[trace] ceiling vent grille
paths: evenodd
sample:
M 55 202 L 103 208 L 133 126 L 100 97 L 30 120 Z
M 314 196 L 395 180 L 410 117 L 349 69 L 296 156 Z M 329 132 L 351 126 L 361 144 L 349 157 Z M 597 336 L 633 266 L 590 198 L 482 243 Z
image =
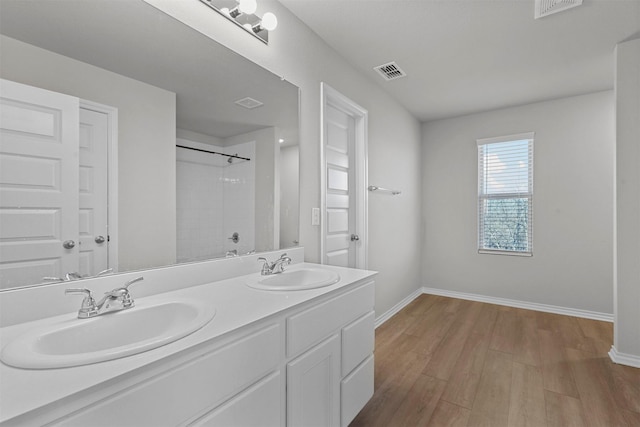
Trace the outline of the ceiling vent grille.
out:
M 385 80 L 389 81 L 400 78 L 406 77 L 406 73 L 402 70 L 399 67 L 394 61 L 389 63 L 385 64 L 374 67 L 374 68 Z
M 242 99 L 235 101 L 235 105 L 236 104 L 247 109 L 253 109 L 259 107 L 263 105 L 263 103 L 257 100 L 250 97 L 247 97 Z
M 535 5 L 535 20 L 549 15 L 581 5 L 584 0 L 536 0 Z

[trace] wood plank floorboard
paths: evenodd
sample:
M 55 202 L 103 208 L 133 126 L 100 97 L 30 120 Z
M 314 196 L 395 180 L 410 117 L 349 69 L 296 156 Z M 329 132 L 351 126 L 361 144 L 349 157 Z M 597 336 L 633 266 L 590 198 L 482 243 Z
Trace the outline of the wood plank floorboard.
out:
M 613 329 L 610 323 L 431 295 L 421 295 L 376 330 L 374 395 L 350 425 L 354 427 L 385 426 L 488 426 L 579 427 L 583 426 L 614 427 L 640 427 L 640 369 L 613 364 L 607 356 L 613 341 Z

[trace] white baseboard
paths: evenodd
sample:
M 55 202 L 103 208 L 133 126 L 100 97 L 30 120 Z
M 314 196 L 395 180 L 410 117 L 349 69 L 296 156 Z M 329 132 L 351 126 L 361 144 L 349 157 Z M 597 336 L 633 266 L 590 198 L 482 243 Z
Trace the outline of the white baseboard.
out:
M 380 316 L 376 318 L 375 323 L 375 328 L 377 328 L 385 322 L 390 318 L 401 310 L 410 303 L 416 298 L 424 293 L 422 288 L 419 288 L 411 294 L 395 305 L 390 309 L 384 313 Z
M 640 356 L 622 353 L 618 352 L 614 346 L 612 346 L 610 352 L 608 353 L 610 358 L 614 363 L 619 364 L 625 365 L 633 367 L 640 368 Z
M 585 318 L 602 321 L 613 322 L 613 314 L 596 312 L 584 310 L 557 306 L 495 297 L 439 289 L 426 287 L 422 288 L 423 293 L 475 301 L 513 307 L 545 312 L 564 315 Z

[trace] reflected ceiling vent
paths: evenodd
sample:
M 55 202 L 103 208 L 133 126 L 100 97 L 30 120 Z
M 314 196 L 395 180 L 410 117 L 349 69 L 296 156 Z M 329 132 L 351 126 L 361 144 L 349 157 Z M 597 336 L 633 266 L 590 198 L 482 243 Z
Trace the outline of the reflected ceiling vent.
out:
M 562 11 L 578 6 L 582 4 L 583 0 L 536 0 L 535 5 L 535 19 L 537 19 Z
M 247 109 L 252 109 L 257 108 L 263 105 L 263 103 L 257 100 L 250 97 L 248 97 L 235 101 L 235 105 L 236 104 L 243 107 Z
M 402 70 L 399 67 L 394 61 L 389 63 L 385 64 L 374 67 L 374 68 L 385 80 L 389 81 L 404 77 L 406 77 L 406 73 Z

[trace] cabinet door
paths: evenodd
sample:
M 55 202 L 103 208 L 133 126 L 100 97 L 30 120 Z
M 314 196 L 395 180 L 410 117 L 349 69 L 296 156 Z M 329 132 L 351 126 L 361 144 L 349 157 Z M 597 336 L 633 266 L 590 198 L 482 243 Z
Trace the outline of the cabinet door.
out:
M 302 426 L 307 427 L 317 426 L 324 427 L 339 425 L 340 391 L 340 339 L 338 335 L 334 335 L 287 364 L 287 426 L 292 427 Z

